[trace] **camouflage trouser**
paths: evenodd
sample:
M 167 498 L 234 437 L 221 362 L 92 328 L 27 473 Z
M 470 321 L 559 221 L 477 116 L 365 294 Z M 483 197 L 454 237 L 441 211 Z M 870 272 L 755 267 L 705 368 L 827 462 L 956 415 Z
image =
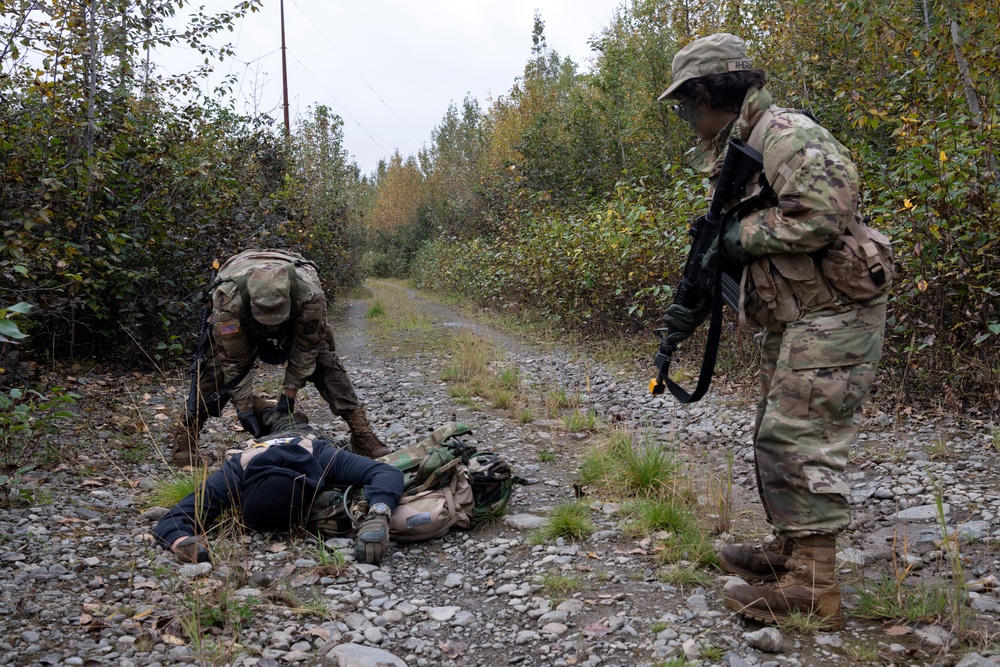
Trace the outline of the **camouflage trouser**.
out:
M 333 414 L 337 416 L 342 416 L 358 408 L 360 404 L 352 384 L 335 351 L 335 343 L 332 329 L 328 324 L 324 347 L 318 353 L 315 372 L 306 380 L 315 385 L 321 397 L 328 403 Z M 199 386 L 199 394 L 201 413 L 214 417 L 218 417 L 229 400 L 228 395 L 208 405 L 205 400 L 226 384 L 221 367 L 213 357 L 207 357 L 200 375 Z
M 872 386 L 884 335 L 886 305 L 882 303 L 846 313 L 817 312 L 790 324 L 783 333 L 767 332 L 762 343 L 761 394 L 755 422 L 755 458 L 758 487 L 768 520 L 778 533 L 791 537 L 839 533 L 850 524 L 849 488 L 843 475 L 856 430 L 854 416 Z

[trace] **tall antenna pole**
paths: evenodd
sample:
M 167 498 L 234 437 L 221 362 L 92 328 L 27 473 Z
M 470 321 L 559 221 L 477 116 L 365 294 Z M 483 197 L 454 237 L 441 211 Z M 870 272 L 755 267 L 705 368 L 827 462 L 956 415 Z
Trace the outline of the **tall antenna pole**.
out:
M 283 95 L 284 124 L 286 137 L 290 135 L 288 95 L 286 55 L 284 12 L 284 2 L 281 0 L 280 4 L 281 24 L 281 41 L 282 63 Z

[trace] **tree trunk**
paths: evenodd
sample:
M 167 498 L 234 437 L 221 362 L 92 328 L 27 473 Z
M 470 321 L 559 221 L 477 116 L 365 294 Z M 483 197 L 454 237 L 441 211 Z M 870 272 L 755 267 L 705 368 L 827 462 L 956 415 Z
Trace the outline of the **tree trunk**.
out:
M 977 95 L 971 80 L 968 62 L 964 56 L 962 49 L 963 45 L 959 29 L 959 25 L 957 21 L 951 20 L 951 35 L 957 63 L 965 94 L 973 124 L 978 127 L 982 122 L 982 117 Z

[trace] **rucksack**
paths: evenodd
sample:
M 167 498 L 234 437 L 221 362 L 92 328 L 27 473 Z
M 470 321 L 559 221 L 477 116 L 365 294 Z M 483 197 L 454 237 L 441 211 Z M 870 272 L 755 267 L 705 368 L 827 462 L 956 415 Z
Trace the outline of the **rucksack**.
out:
M 390 536 L 398 542 L 424 541 L 441 537 L 453 528 L 467 529 L 502 512 L 510 499 L 515 484 L 532 483 L 513 474 L 510 463 L 495 453 L 478 450 L 458 437 L 472 434 L 471 429 L 464 423 L 454 422 L 435 429 L 427 439 L 377 459 L 398 468 L 404 475 L 404 493 L 389 522 Z M 367 506 L 362 489 L 349 488 L 329 488 L 320 494 L 313 505 L 309 526 L 326 536 L 343 536 L 351 534 L 359 518 L 367 515 Z

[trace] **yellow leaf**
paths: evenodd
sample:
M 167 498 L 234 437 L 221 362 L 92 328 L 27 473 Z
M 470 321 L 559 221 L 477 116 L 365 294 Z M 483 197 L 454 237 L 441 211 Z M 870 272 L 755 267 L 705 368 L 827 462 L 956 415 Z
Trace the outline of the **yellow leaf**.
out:
M 913 204 L 909 198 L 905 198 L 904 201 L 904 208 L 908 209 L 913 208 Z
M 926 280 L 920 280 L 917 284 L 918 289 L 922 292 L 927 290 L 928 286 L 928 284 Z
M 948 159 L 946 153 L 942 150 L 940 153 L 939 159 L 942 163 L 947 161 Z
M 916 50 L 913 51 L 913 56 L 919 58 L 920 56 L 920 52 Z

